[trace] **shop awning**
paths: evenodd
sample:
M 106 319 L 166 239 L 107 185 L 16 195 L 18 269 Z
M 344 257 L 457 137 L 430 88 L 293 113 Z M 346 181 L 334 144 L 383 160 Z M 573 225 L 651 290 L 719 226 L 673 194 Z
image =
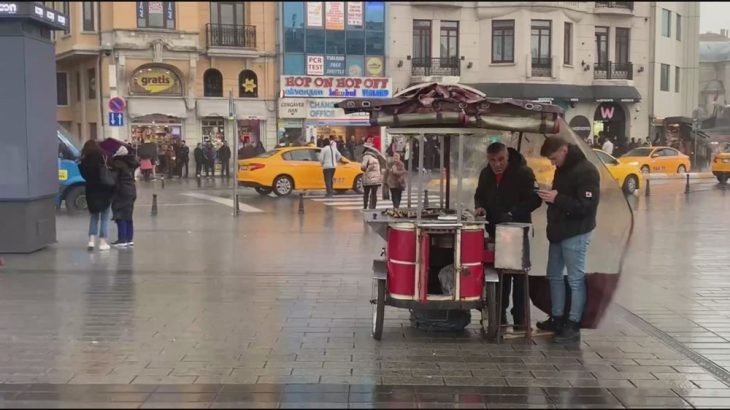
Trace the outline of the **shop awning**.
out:
M 128 113 L 131 119 L 156 114 L 169 116 L 179 118 L 187 118 L 187 110 L 184 100 L 180 98 L 155 98 L 141 97 L 135 98 L 131 97 L 127 99 Z
M 637 102 L 641 100 L 641 95 L 635 87 L 622 85 L 593 85 L 589 86 L 558 84 L 511 83 L 510 83 L 478 83 L 474 84 L 465 84 L 484 92 L 489 98 L 511 98 L 533 100 L 544 98 L 561 99 L 569 101 L 604 101 L 627 102 Z
M 236 119 L 256 119 L 265 120 L 269 115 L 264 101 L 258 100 L 234 99 Z M 229 113 L 229 103 L 227 98 L 198 98 L 196 104 L 196 110 L 198 117 L 228 117 Z

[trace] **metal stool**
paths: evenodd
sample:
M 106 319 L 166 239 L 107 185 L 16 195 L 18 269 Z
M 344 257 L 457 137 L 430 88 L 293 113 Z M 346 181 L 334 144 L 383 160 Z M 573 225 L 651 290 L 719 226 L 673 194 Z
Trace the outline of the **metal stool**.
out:
M 498 313 L 496 318 L 497 324 L 497 343 L 501 343 L 503 338 L 503 329 L 511 325 L 501 323 L 502 301 L 502 296 L 504 279 L 504 275 L 524 275 L 525 282 L 524 285 L 524 300 L 523 304 L 524 314 L 524 320 L 523 325 L 525 329 L 525 337 L 524 339 L 526 344 L 531 344 L 532 342 L 531 315 L 530 314 L 531 306 L 529 288 L 529 275 L 527 270 L 513 270 L 497 269 L 499 280 L 497 295 L 497 303 Z

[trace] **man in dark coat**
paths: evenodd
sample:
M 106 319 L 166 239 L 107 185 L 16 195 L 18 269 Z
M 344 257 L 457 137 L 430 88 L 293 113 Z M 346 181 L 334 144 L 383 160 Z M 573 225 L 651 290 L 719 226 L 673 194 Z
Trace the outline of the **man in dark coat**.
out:
M 115 177 L 115 182 L 114 193 L 112 199 L 112 219 L 117 223 L 118 231 L 118 240 L 111 245 L 118 247 L 124 247 L 133 246 L 133 210 L 137 195 L 134 175 L 135 171 L 139 164 L 134 155 L 130 155 L 125 147 L 121 146 L 114 155 L 111 164 L 111 169 Z
M 198 143 L 195 149 L 194 150 L 194 157 L 196 165 L 196 177 L 200 177 L 203 169 L 203 165 L 205 164 L 205 158 L 201 143 Z
M 541 205 L 541 201 L 535 192 L 537 185 L 533 171 L 529 168 L 523 156 L 514 149 L 506 147 L 503 143 L 494 142 L 487 149 L 487 155 L 488 165 L 481 172 L 474 197 L 477 216 L 486 216 L 487 223 L 486 228 L 490 238 L 494 238 L 496 224 L 508 222 L 532 223 L 531 213 Z M 501 312 L 502 318 L 502 323 L 507 323 L 506 312 L 509 302 L 511 284 L 514 280 L 513 305 L 511 312 L 515 330 L 523 330 L 524 318 L 524 297 L 525 275 L 504 275 Z
M 558 137 L 546 139 L 541 149 L 541 155 L 550 159 L 556 168 L 551 191 L 538 191 L 540 198 L 548 204 L 547 217 L 547 236 L 550 243 L 547 267 L 547 277 L 550 284 L 551 306 L 551 315 L 548 320 L 537 325 L 541 330 L 550 330 L 555 332 L 553 342 L 557 344 L 580 343 L 580 327 L 587 296 L 586 292 L 585 271 L 587 252 L 592 232 L 596 226 L 596 218 L 600 192 L 600 175 L 597 169 L 585 156 L 578 146 L 569 143 Z M 567 268 L 567 281 L 571 292 L 569 317 L 565 318 L 566 291 L 563 273 Z
M 210 176 L 215 177 L 215 168 L 216 152 L 213 145 L 210 141 L 204 149 L 206 168 L 206 176 Z
M 231 150 L 226 141 L 224 139 L 223 144 L 218 151 L 218 156 L 222 166 L 221 173 L 221 177 L 225 176 L 226 178 L 230 178 L 230 169 L 229 167 L 231 155 Z
M 178 167 L 179 171 L 179 176 L 182 177 L 182 173 L 183 167 L 185 171 L 184 177 L 188 179 L 189 157 L 189 148 L 186 144 L 185 139 L 181 143 L 177 157 L 179 165 Z

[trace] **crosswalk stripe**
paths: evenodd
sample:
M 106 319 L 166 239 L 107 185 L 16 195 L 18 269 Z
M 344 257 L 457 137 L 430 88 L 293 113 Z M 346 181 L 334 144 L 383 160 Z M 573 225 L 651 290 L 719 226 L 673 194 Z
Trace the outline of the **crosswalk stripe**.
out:
M 195 198 L 206 200 L 228 206 L 234 209 L 234 200 L 232 199 L 209 195 L 201 193 L 191 192 L 182 193 L 182 195 Z M 260 213 L 265 212 L 261 209 L 245 204 L 239 200 L 239 208 L 241 212 L 250 213 Z
M 359 198 L 355 200 L 339 200 L 321 201 L 319 202 L 327 206 L 348 205 L 355 205 L 363 202 L 363 198 Z M 434 203 L 438 203 L 439 200 L 437 196 L 436 198 L 429 198 L 429 202 Z M 392 203 L 392 200 L 382 200 L 382 203 Z M 403 202 L 407 202 L 407 198 L 402 201 Z M 411 200 L 415 202 L 416 198 L 414 198 Z M 381 198 L 377 201 L 380 202 Z
M 362 204 L 359 206 L 344 206 L 336 207 L 336 209 L 341 210 L 362 210 Z M 378 204 L 375 209 L 387 209 L 392 207 L 392 204 L 389 205 L 385 204 Z

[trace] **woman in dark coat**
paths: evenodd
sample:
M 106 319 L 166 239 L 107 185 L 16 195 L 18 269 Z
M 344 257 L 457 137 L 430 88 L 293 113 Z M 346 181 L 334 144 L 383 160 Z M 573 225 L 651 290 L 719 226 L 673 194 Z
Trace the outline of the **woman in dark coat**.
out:
M 105 251 L 111 249 L 106 240 L 108 236 L 108 222 L 110 219 L 110 205 L 114 187 L 103 184 L 101 175 L 102 169 L 107 167 L 106 157 L 96 140 L 89 140 L 83 146 L 79 167 L 81 175 L 85 180 L 85 187 L 88 209 L 90 213 L 89 236 L 89 241 L 88 246 L 89 250 L 93 250 L 95 246 L 95 240 L 98 234 L 99 240 L 99 250 Z
M 115 178 L 115 187 L 112 199 L 112 219 L 116 222 L 118 229 L 118 240 L 112 244 L 116 247 L 129 247 L 133 246 L 133 215 L 134 203 L 136 199 L 136 188 L 134 175 L 135 171 L 139 164 L 134 155 L 130 155 L 127 149 L 122 145 L 114 155 L 111 164 L 111 168 Z

